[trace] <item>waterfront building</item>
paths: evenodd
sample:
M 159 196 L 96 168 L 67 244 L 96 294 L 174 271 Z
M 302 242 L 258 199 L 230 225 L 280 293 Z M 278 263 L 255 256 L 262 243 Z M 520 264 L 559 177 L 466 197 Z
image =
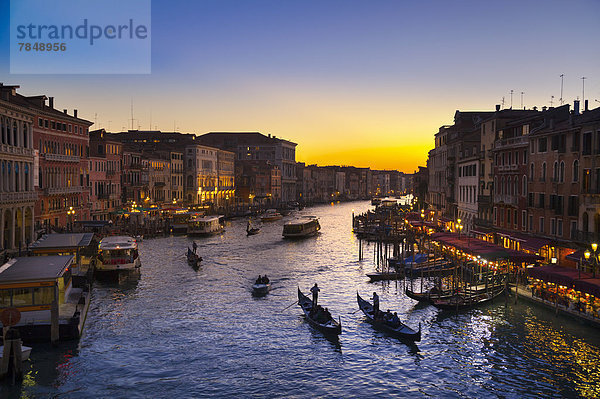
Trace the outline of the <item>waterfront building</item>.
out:
M 25 248 L 28 243 L 34 242 L 34 228 L 35 202 L 37 198 L 35 187 L 35 176 L 36 170 L 35 163 L 33 137 L 33 125 L 35 121 L 35 112 L 30 109 L 27 102 L 15 92 L 20 86 L 5 86 L 0 83 L 0 228 L 0 248 L 7 249 Z
M 182 203 L 184 199 L 184 185 L 183 162 L 183 151 L 170 151 L 170 166 L 171 178 L 170 176 L 171 184 L 171 198 L 173 203 Z
M 497 139 L 498 141 L 498 131 L 504 128 L 507 122 L 514 120 L 523 118 L 534 115 L 539 112 L 535 110 L 517 110 L 507 109 L 501 110 L 500 105 L 496 105 L 496 112 L 481 123 L 481 133 L 479 162 L 480 171 L 479 176 L 478 199 L 478 214 L 475 223 L 477 227 L 490 228 L 493 224 L 493 208 L 494 180 L 494 146 Z
M 410 190 L 413 196 L 417 198 L 417 205 L 419 209 L 426 209 L 426 200 L 428 189 L 428 182 L 429 176 L 428 167 L 419 166 L 417 171 L 414 172 L 414 174 L 404 175 L 403 180 L 405 180 L 406 188 L 403 189 L 403 193 Z
M 473 230 L 478 213 L 478 188 L 480 167 L 479 160 L 479 152 L 476 146 L 471 148 L 465 148 L 460 158 L 457 163 L 458 173 L 457 182 L 458 190 L 457 201 L 458 217 L 461 221 L 462 226 L 464 226 L 463 232 L 468 234 Z
M 269 135 L 266 136 L 257 132 L 212 132 L 197 137 L 197 140 L 204 145 L 210 146 L 233 152 L 235 155 L 235 161 L 253 160 L 268 161 L 277 166 L 281 172 L 282 189 L 281 198 L 283 202 L 296 201 L 296 168 L 295 153 L 296 143 Z
M 124 145 L 122 160 L 122 164 L 123 168 L 122 173 L 121 187 L 122 193 L 122 203 L 125 204 L 141 204 L 144 199 L 148 196 L 148 186 L 142 184 L 143 164 L 142 160 L 143 158 L 142 153 L 128 149 L 126 145 Z M 145 174 L 147 182 L 149 180 L 148 175 L 148 171 L 146 170 Z
M 149 202 L 158 205 L 172 202 L 171 179 L 171 165 L 170 152 L 160 154 L 144 154 L 144 158 L 148 159 L 148 175 L 149 179 L 148 194 Z
M 185 147 L 185 153 L 184 157 L 185 167 L 185 191 L 186 201 L 190 204 L 207 205 L 211 205 L 215 204 L 218 187 L 217 154 L 218 150 L 216 148 L 198 144 L 193 144 Z
M 349 166 L 343 166 L 339 169 L 345 173 L 346 195 L 348 200 L 369 199 L 373 196 L 372 185 L 372 171 L 368 168 L 360 168 Z
M 235 161 L 236 190 L 236 197 L 241 203 L 248 204 L 256 203 L 268 206 L 275 206 L 281 204 L 281 172 L 278 166 L 273 164 L 269 161 L 248 160 L 244 161 Z
M 459 188 L 457 183 L 458 169 L 458 162 L 467 150 L 471 153 L 478 153 L 481 140 L 480 127 L 482 122 L 493 114 L 493 112 L 465 112 L 456 110 L 454 117 L 454 124 L 441 126 L 435 136 L 435 148 L 429 152 L 429 182 L 427 202 L 438 218 L 443 217 L 447 220 L 458 220 L 458 202 Z
M 51 227 L 63 227 L 72 228 L 73 222 L 77 220 L 88 220 L 90 216 L 89 208 L 83 205 L 88 203 L 89 197 L 89 165 L 87 157 L 89 150 L 89 135 L 88 130 L 92 123 L 77 117 L 77 109 L 70 116 L 65 108 L 62 113 L 54 108 L 54 97 L 35 96 L 22 98 L 35 113 L 33 128 L 33 142 L 37 156 L 38 170 L 36 182 L 38 197 L 35 210 L 37 227 L 43 227 L 47 230 Z
M 218 185 L 216 203 L 218 207 L 228 207 L 235 204 L 235 154 L 232 152 L 218 149 L 217 152 L 217 163 Z M 281 190 L 271 194 L 275 194 L 279 199 Z
M 372 170 L 371 174 L 372 178 L 372 188 L 374 196 L 385 197 L 393 195 L 391 187 L 390 177 L 390 173 L 388 171 Z
M 91 215 L 92 220 L 110 220 L 111 215 L 120 209 L 122 205 L 121 184 L 122 144 L 116 140 L 108 133 L 103 129 L 90 132 L 90 203 L 92 204 Z

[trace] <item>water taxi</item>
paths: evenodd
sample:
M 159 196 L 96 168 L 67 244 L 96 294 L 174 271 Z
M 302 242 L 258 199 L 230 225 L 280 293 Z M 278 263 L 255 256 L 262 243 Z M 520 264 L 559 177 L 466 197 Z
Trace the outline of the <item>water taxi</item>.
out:
M 208 235 L 221 233 L 223 230 L 223 225 L 219 216 L 204 216 L 202 217 L 194 217 L 189 220 L 187 228 L 187 235 Z
M 127 236 L 107 236 L 100 241 L 98 254 L 96 264 L 96 272 L 103 272 L 133 271 L 138 270 L 141 266 L 138 250 L 138 246 L 137 242 L 134 238 Z
M 312 236 L 316 234 L 321 228 L 317 216 L 303 216 L 295 219 L 284 224 L 282 236 L 285 238 L 302 238 Z
M 264 222 L 275 221 L 281 219 L 283 216 L 275 209 L 268 209 L 261 217 L 261 221 Z

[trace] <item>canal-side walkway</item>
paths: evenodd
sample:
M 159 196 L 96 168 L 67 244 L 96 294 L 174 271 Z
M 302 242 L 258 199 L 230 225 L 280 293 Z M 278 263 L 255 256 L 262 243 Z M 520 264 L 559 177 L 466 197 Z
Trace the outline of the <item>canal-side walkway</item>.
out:
M 595 327 L 600 328 L 600 318 L 594 316 L 588 313 L 579 311 L 572 307 L 567 307 L 562 304 L 540 298 L 532 295 L 532 290 L 526 286 L 521 284 L 511 284 L 510 288 L 511 292 L 515 292 L 519 298 L 522 298 L 534 303 L 555 311 L 557 315 L 559 314 L 568 316 Z

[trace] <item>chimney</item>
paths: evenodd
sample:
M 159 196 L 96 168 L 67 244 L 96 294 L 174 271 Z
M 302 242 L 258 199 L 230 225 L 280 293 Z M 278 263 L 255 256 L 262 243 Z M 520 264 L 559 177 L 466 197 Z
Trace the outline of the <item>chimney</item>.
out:
M 573 113 L 576 115 L 580 114 L 579 113 L 579 109 L 580 101 L 578 100 L 574 100 L 574 109 Z
M 584 105 L 584 110 L 587 111 L 589 110 L 588 105 L 589 107 L 588 100 L 585 100 Z
M 495 106 L 496 112 L 500 111 L 500 104 L 498 104 Z
M 74 118 L 77 118 L 78 113 L 77 109 L 74 109 L 74 115 L 73 113 Z
M 54 107 L 54 97 L 49 97 L 49 107 L 53 109 Z
M 67 109 L 63 109 L 63 113 L 66 114 L 67 114 Z
M 546 111 L 547 109 L 546 105 L 545 107 L 544 105 L 542 108 L 542 111 Z

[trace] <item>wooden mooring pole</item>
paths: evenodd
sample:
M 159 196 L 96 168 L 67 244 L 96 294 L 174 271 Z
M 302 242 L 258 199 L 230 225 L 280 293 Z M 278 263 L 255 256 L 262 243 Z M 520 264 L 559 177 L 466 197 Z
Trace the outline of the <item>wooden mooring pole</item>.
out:
M 0 380 L 9 377 L 13 386 L 16 381 L 20 381 L 23 377 L 22 360 L 22 344 L 18 330 L 14 329 L 9 329 L 5 334 L 3 353 L 2 359 L 0 363 Z

